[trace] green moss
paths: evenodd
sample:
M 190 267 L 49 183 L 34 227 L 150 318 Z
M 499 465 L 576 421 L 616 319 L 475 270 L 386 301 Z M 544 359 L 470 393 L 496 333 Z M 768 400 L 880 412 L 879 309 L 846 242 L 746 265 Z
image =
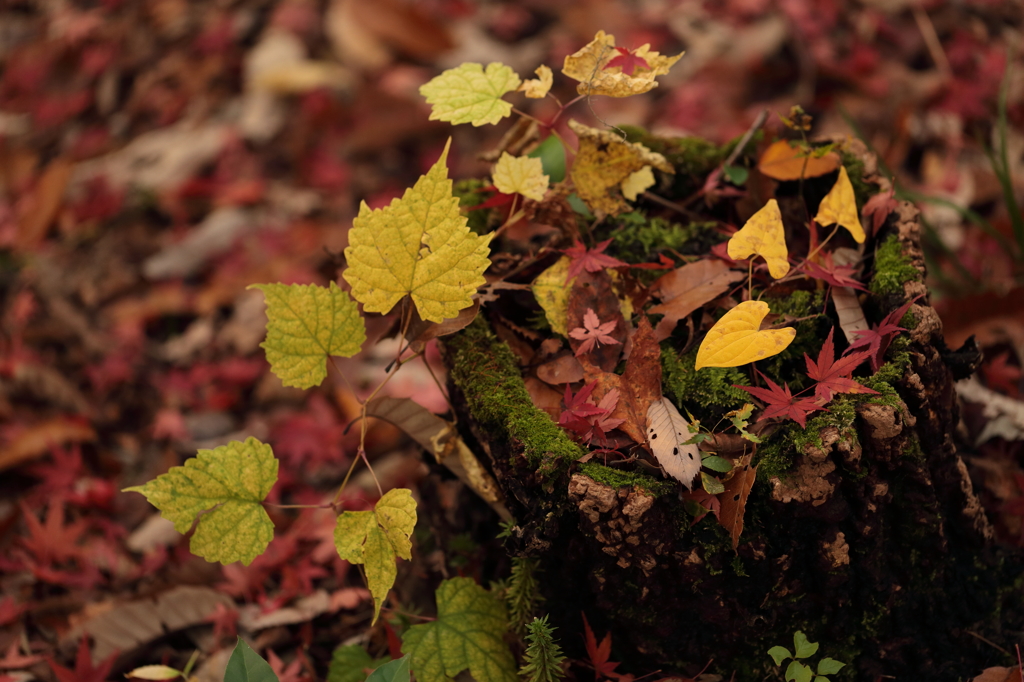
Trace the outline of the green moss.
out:
M 701 188 L 707 175 L 721 164 L 729 155 L 737 142 L 738 138 L 724 145 L 717 145 L 706 140 L 694 137 L 663 138 L 652 135 L 641 128 L 632 126 L 622 126 L 628 141 L 641 143 L 649 149 L 663 155 L 676 170 L 671 190 L 665 198 L 673 199 L 684 198 Z M 737 165 L 743 162 L 739 159 Z
M 614 488 L 635 487 L 640 488 L 652 494 L 656 497 L 672 492 L 675 488 L 674 484 L 667 481 L 661 481 L 653 477 L 637 472 L 629 472 L 616 469 L 593 462 L 580 463 L 580 472 L 586 475 L 595 481 Z
M 663 375 L 663 393 L 668 396 L 678 405 L 684 406 L 700 421 L 716 421 L 723 413 L 740 407 L 749 400 L 748 394 L 734 387 L 734 384 L 744 385 L 747 380 L 745 375 L 735 368 L 716 368 L 706 367 L 698 371 L 694 370 L 697 348 L 679 357 L 670 349 L 662 347 L 661 360 Z
M 452 380 L 461 388 L 473 417 L 479 424 L 497 429 L 505 436 L 523 445 L 524 452 L 531 463 L 538 466 L 546 457 L 563 462 L 575 461 L 584 451 L 566 435 L 547 414 L 534 405 L 523 383 L 514 354 L 505 343 L 497 339 L 483 318 L 479 316 L 471 325 L 461 332 L 445 339 L 446 350 L 452 353 Z
M 865 169 L 863 161 L 848 150 L 840 149 L 839 151 L 842 163 L 846 168 L 857 202 L 858 209 L 860 209 L 868 198 L 877 192 L 877 188 L 864 181 L 864 177 Z
M 875 251 L 874 273 L 869 284 L 870 291 L 877 296 L 883 296 L 899 294 L 903 294 L 903 285 L 908 282 L 920 280 L 921 276 L 920 272 L 902 252 L 902 248 L 896 235 L 890 235 Z
M 609 246 L 608 253 L 629 263 L 645 262 L 658 253 L 673 251 L 689 255 L 704 255 L 716 244 L 726 239 L 716 231 L 716 222 L 696 222 L 684 225 L 658 217 L 648 219 L 642 212 L 630 212 L 606 221 L 608 230 L 601 229 L 599 239 L 613 238 L 613 243 Z
M 855 400 L 849 395 L 838 395 L 827 407 L 828 412 L 821 412 L 807 420 L 806 428 L 802 428 L 797 424 L 789 422 L 773 433 L 758 449 L 758 465 L 757 476 L 759 480 L 766 481 L 773 477 L 783 475 L 792 468 L 795 458 L 809 447 L 821 449 L 824 445 L 820 434 L 823 429 L 833 427 L 838 430 L 841 438 L 849 440 L 858 438 L 854 427 L 856 418 Z
M 485 187 L 489 186 L 487 182 L 481 179 L 465 179 L 456 181 L 453 185 L 453 195 L 459 198 L 459 207 L 465 211 L 470 229 L 476 234 L 484 234 L 491 230 L 491 223 L 493 214 L 492 209 L 472 210 L 465 210 L 471 207 L 481 204 L 489 198 L 487 193 L 480 191 Z

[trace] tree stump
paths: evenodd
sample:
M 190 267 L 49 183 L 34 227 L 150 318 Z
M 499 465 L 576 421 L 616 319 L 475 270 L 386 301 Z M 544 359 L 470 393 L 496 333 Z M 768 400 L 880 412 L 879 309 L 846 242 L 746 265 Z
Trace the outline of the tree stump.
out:
M 939 317 L 928 303 L 917 209 L 903 201 L 866 245 L 868 254 L 894 234 L 903 258 L 915 268 L 891 293 L 870 296 L 863 302 L 868 319 L 875 323 L 887 313 L 920 296 L 910 309 L 917 322 L 903 348 L 905 363 L 890 381 L 897 394 L 888 403 L 859 401 L 844 426 L 813 419 L 796 443 L 767 439 L 754 458 L 755 465 L 768 449 L 788 464 L 768 475 L 760 470 L 747 502 L 744 531 L 734 552 L 727 532 L 710 517 L 692 526 L 676 484 L 648 486 L 624 473 L 618 478 L 588 475 L 588 465 L 573 464 L 573 447 L 545 413 L 538 413 L 524 389 L 518 359 L 493 331 L 484 314 L 469 328 L 444 340 L 444 356 L 451 371 L 449 385 L 463 435 L 494 474 L 517 524 L 505 550 L 538 559 L 545 604 L 566 648 L 578 651 L 582 610 L 599 636 L 612 632 L 615 656 L 627 671 L 695 674 L 713 657 L 711 670 L 744 682 L 763 679 L 775 667 L 766 653 L 774 644 L 791 647 L 794 630 L 821 644 L 820 653 L 851 665 L 833 679 L 967 680 L 987 666 L 1012 664 L 981 637 L 1011 648 L 998 632 L 1000 610 L 1021 602 L 1012 586 L 1020 571 L 991 542 L 993 534 L 953 440 L 959 417 L 953 376 L 971 372 L 969 353 L 957 355 L 945 349 Z M 874 161 L 862 151 L 865 183 L 888 185 L 873 172 Z

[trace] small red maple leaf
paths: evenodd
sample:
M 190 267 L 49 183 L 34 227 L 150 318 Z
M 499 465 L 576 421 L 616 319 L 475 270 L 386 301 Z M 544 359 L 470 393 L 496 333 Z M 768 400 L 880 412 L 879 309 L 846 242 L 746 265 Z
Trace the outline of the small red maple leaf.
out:
M 615 328 L 618 322 L 615 320 L 602 324 L 593 309 L 588 308 L 584 315 L 584 327 L 577 327 L 569 332 L 570 337 L 584 341 L 575 352 L 576 358 L 603 344 L 620 344 L 620 341 L 609 335 Z
M 590 272 L 598 272 L 605 268 L 627 266 L 628 264 L 613 257 L 604 254 L 603 252 L 612 241 L 611 238 L 600 243 L 592 249 L 587 249 L 579 240 L 575 240 L 573 246 L 561 252 L 570 257 L 571 261 L 567 275 L 566 282 L 579 275 L 584 269 Z
M 214 640 L 217 642 L 221 641 L 222 637 L 235 638 L 237 633 L 237 622 L 239 615 L 238 611 L 227 606 L 223 603 L 217 603 L 213 612 L 208 615 L 203 621 L 212 623 L 214 627 Z
M 25 655 L 20 652 L 20 642 L 17 638 L 12 641 L 3 658 L 0 658 L 0 669 L 20 669 L 25 668 L 39 661 L 44 660 L 45 657 L 40 655 Z
M 606 433 L 620 426 L 626 420 L 623 418 L 613 418 L 610 416 L 617 406 L 620 394 L 618 389 L 611 389 L 605 395 L 598 404 L 597 408 L 603 412 L 589 418 L 588 420 L 592 428 L 592 433 L 587 435 L 591 438 L 596 437 L 599 442 L 604 440 Z
M 756 397 L 765 403 L 765 409 L 757 421 L 777 417 L 781 417 L 791 419 L 799 424 L 802 428 L 806 427 L 807 414 L 811 412 L 824 409 L 812 398 L 795 398 L 786 382 L 781 387 L 758 371 L 758 375 L 765 381 L 769 388 L 765 388 L 734 385 L 734 387 L 741 389 Z
M 805 262 L 802 267 L 811 278 L 824 281 L 833 286 L 840 287 L 849 287 L 862 291 L 866 291 L 864 285 L 852 276 L 856 273 L 856 267 L 835 264 L 831 253 L 827 252 L 823 255 L 821 264 L 810 261 Z
M 862 211 L 863 215 L 870 224 L 871 228 L 869 234 L 877 233 L 887 218 L 897 207 L 899 202 L 894 196 L 894 189 L 892 186 L 888 192 L 880 193 L 873 196 L 865 202 Z
M 649 63 L 643 58 L 636 55 L 635 52 L 622 47 L 614 47 L 619 54 L 610 60 L 604 67 L 605 70 L 614 67 L 621 67 L 623 72 L 628 75 L 632 76 L 637 67 L 641 67 L 650 70 Z
M 604 438 L 606 432 L 618 427 L 625 419 L 609 417 L 618 402 L 619 392 L 616 388 L 608 391 L 597 406 L 588 401 L 597 385 L 596 381 L 585 385 L 574 397 L 567 384 L 564 401 L 567 409 L 560 414 L 558 425 L 574 433 L 584 442 L 588 443 L 596 436 L 600 439 Z
M 86 637 L 83 635 L 77 652 L 74 671 L 68 668 L 58 664 L 50 657 L 46 660 L 60 682 L 105 682 L 117 657 L 116 652 L 94 667 L 92 663 L 92 659 Z
M 79 539 L 87 527 L 86 520 L 80 519 L 65 525 L 64 502 L 58 498 L 50 503 L 45 523 L 41 522 L 22 502 L 22 513 L 29 531 L 29 536 L 20 538 L 19 542 L 34 556 L 38 564 L 48 566 L 82 556 L 82 551 L 78 544 Z
M 833 328 L 831 329 L 819 353 L 817 361 L 813 360 L 805 353 L 805 358 L 808 376 L 817 382 L 815 389 L 815 394 L 823 404 L 829 403 L 834 393 L 858 393 L 877 394 L 878 392 L 864 386 L 848 376 L 865 360 L 871 355 L 871 351 L 863 351 L 847 355 L 834 362 Z
M 585 647 L 592 666 L 595 672 L 595 682 L 605 678 L 615 679 L 621 682 L 632 682 L 634 676 L 627 674 L 621 674 L 614 671 L 620 663 L 610 661 L 611 645 L 611 633 L 607 633 L 599 645 L 584 613 L 582 613 L 585 629 Z
M 867 347 L 870 353 L 872 371 L 877 371 L 883 362 L 885 353 L 891 341 L 899 332 L 908 330 L 899 326 L 899 322 L 909 309 L 921 296 L 917 296 L 889 314 L 873 329 L 851 332 L 859 338 L 847 348 L 847 353 L 851 353 L 858 348 Z

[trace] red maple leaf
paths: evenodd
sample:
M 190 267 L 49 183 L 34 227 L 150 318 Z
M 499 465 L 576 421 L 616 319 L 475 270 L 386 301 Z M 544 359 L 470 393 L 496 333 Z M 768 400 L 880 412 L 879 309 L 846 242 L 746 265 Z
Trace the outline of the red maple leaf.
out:
M 789 418 L 798 423 L 802 428 L 806 428 L 806 418 L 808 413 L 824 409 L 812 398 L 797 398 L 793 396 L 789 387 L 785 382 L 781 387 L 762 374 L 757 372 L 769 387 L 765 388 L 735 385 L 734 387 L 739 388 L 758 398 L 765 403 L 765 409 L 757 421 L 775 417 Z
M 92 659 L 86 637 L 83 635 L 77 652 L 74 671 L 56 663 L 52 658 L 48 658 L 47 662 L 60 682 L 105 682 L 108 675 L 117 657 L 116 652 L 94 667 L 92 663 Z
M 558 424 L 577 435 L 582 440 L 589 443 L 595 436 L 602 440 L 606 432 L 618 427 L 625 420 L 618 418 L 609 418 L 618 403 L 619 393 L 616 389 L 609 391 L 602 399 L 598 406 L 588 401 L 597 384 L 596 380 L 586 385 L 573 397 L 567 384 L 564 401 L 567 409 L 561 413 Z
M 608 69 L 614 67 L 621 67 L 623 72 L 628 75 L 632 76 L 637 67 L 642 67 L 649 70 L 650 66 L 644 58 L 638 56 L 632 51 L 622 47 L 614 47 L 619 54 L 613 58 L 605 65 L 604 69 Z
M 625 420 L 624 418 L 613 418 L 610 416 L 617 406 L 620 394 L 618 389 L 611 389 L 605 395 L 598 404 L 597 408 L 603 412 L 589 418 L 588 420 L 592 428 L 591 437 L 597 437 L 599 441 L 603 441 L 605 437 L 606 432 L 614 429 L 621 425 Z
M 29 533 L 28 537 L 19 538 L 19 542 L 31 553 L 39 564 L 48 566 L 82 556 L 82 549 L 76 545 L 87 526 L 86 520 L 80 519 L 65 526 L 64 501 L 58 498 L 50 503 L 45 523 L 41 522 L 23 502 L 21 505 L 22 511 Z
M 28 604 L 18 604 L 13 596 L 7 596 L 0 600 L 0 626 L 4 626 L 13 622 L 21 616 L 28 608 Z
M 849 376 L 859 365 L 871 355 L 871 351 L 863 351 L 847 355 L 834 362 L 833 328 L 831 329 L 819 353 L 817 361 L 813 360 L 805 353 L 805 358 L 808 376 L 817 382 L 815 389 L 815 394 L 820 400 L 822 404 L 827 404 L 835 393 L 863 393 L 876 394 L 879 393 L 858 383 Z
M 858 348 L 867 347 L 870 354 L 872 371 L 877 371 L 883 362 L 884 356 L 892 339 L 901 331 L 908 331 L 904 328 L 899 326 L 899 322 L 909 309 L 921 296 L 917 296 L 889 314 L 872 330 L 851 332 L 859 337 L 856 342 L 850 345 L 846 352 L 851 353 Z
M 204 619 L 204 622 L 208 622 L 214 624 L 214 640 L 217 642 L 221 641 L 222 637 L 227 637 L 233 640 L 236 636 L 237 632 L 237 622 L 239 615 L 238 611 L 227 606 L 223 603 L 217 603 L 213 612 Z
M 584 315 L 584 327 L 578 327 L 570 331 L 569 335 L 575 339 L 584 341 L 575 352 L 575 356 L 578 357 L 592 350 L 595 346 L 599 348 L 601 343 L 612 344 L 619 344 L 620 342 L 608 334 L 618 325 L 616 320 L 602 324 L 593 309 L 588 308 Z
M 876 194 L 866 201 L 863 207 L 862 212 L 864 216 L 870 223 L 870 228 L 869 235 L 876 233 L 884 223 L 887 218 L 896 208 L 899 202 L 894 196 L 894 188 L 891 187 L 888 192 Z
M 586 650 L 595 673 L 595 682 L 604 678 L 609 678 L 625 682 L 632 682 L 633 675 L 616 673 L 615 669 L 620 663 L 610 661 L 611 645 L 611 633 L 607 633 L 599 645 L 584 613 L 582 613 L 585 629 L 585 642 Z
M 823 255 L 821 264 L 810 261 L 805 262 L 801 267 L 811 278 L 824 281 L 835 287 L 848 287 L 863 291 L 867 291 L 862 283 L 853 277 L 856 272 L 856 268 L 848 265 L 835 265 L 831 252 L 827 252 Z
M 0 669 L 22 669 L 34 664 L 39 661 L 44 660 L 45 657 L 40 655 L 25 655 L 20 652 L 20 642 L 16 637 L 11 643 L 3 658 L 0 658 Z
M 627 266 L 628 264 L 603 253 L 613 239 L 608 239 L 600 243 L 592 249 L 587 249 L 579 240 L 575 240 L 574 245 L 568 249 L 563 250 L 564 254 L 570 257 L 571 261 L 568 272 L 566 282 L 579 275 L 584 269 L 590 272 L 597 272 L 608 267 L 614 267 Z
M 303 657 L 301 651 L 298 651 L 298 656 L 286 666 L 273 650 L 267 650 L 267 659 L 268 663 L 278 678 L 280 682 L 308 682 L 313 679 L 308 673 L 303 674 Z
M 1009 364 L 1010 356 L 1010 351 L 1006 351 L 994 357 L 983 365 L 981 369 L 987 386 L 992 389 L 1003 393 L 1016 399 L 1020 391 L 1020 383 L 1022 376 L 1022 371 L 1020 367 L 1015 367 Z

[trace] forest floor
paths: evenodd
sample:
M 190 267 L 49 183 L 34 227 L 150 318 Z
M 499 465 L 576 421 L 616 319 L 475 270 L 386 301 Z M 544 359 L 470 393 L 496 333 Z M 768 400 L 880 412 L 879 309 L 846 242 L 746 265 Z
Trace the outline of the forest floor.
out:
M 349 641 L 382 653 L 395 643 L 390 625 L 368 628 L 372 605 L 360 573 L 338 557 L 333 542 L 335 515 L 329 510 L 273 511 L 279 531 L 268 552 L 248 566 L 211 564 L 189 553 L 188 542 L 139 495 L 119 492 L 155 477 L 199 450 L 251 435 L 273 443 L 283 467 L 270 501 L 317 504 L 333 495 L 356 450 L 358 400 L 380 381 L 397 348 L 385 325 L 371 323 L 365 352 L 340 364 L 354 388 L 334 377 L 310 392 L 281 386 L 259 347 L 266 325 L 262 293 L 245 288 L 258 282 L 327 283 L 335 279 L 359 202 L 380 208 L 414 184 L 453 135 L 449 165 L 454 178 L 486 176 L 490 168 L 477 154 L 498 146 L 504 127 L 457 127 L 434 121 L 417 88 L 442 71 L 464 62 L 504 62 L 526 77 L 542 62 L 556 69 L 601 29 L 615 34 L 618 44 L 686 54 L 651 94 L 621 100 L 601 97 L 577 104 L 572 114 L 584 122 L 641 125 L 657 134 L 699 136 L 720 144 L 741 135 L 767 109 L 766 140 L 783 128 L 779 118 L 797 103 L 815 118 L 811 136 L 854 136 L 868 144 L 903 196 L 918 199 L 925 221 L 932 296 L 953 350 L 974 334 L 986 357 L 963 402 L 962 452 L 1001 543 L 1024 545 L 1024 232 L 987 149 L 1003 157 L 1011 195 L 1024 191 L 1024 17 L 1019 2 L 728 0 L 473 3 L 464 1 L 246 0 L 231 2 L 101 0 L 63 3 L 5 2 L 0 11 L 0 653 L 0 681 L 103 682 L 147 662 L 180 666 L 199 648 L 199 680 L 218 681 L 237 632 L 251 639 L 284 682 L 324 679 L 333 647 Z M 413 488 L 428 472 L 418 448 L 392 426 L 374 422 L 366 446 L 382 486 Z M 440 414 L 445 398 L 424 366 L 411 364 L 386 386 L 386 396 L 409 397 Z M 372 504 L 379 488 L 362 472 L 350 486 L 351 509 Z M 411 600 L 417 572 L 440 560 L 424 555 L 402 574 L 395 592 Z M 437 373 L 444 370 L 432 344 L 426 355 Z M 544 100 L 531 103 L 533 116 L 550 115 Z M 75 653 L 85 641 L 94 661 Z M 1006 126 L 998 126 L 1002 91 Z

